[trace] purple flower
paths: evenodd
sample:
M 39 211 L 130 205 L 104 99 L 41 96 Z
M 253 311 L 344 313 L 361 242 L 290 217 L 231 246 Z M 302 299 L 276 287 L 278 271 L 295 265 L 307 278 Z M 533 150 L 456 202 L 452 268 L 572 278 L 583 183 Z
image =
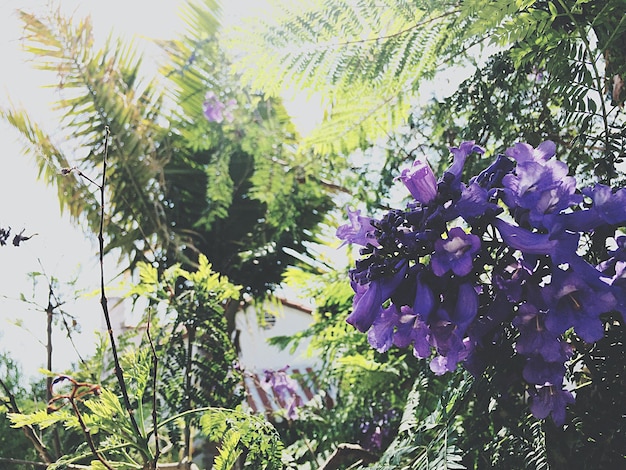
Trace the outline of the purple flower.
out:
M 524 288 L 531 278 L 532 270 L 530 266 L 522 259 L 520 259 L 498 271 L 494 272 L 492 279 L 494 284 L 507 298 L 510 302 L 519 302 L 523 300 L 524 292 Z
M 448 372 L 454 371 L 459 363 L 467 358 L 471 350 L 471 346 L 468 339 L 463 340 L 459 338 L 454 329 L 442 322 L 436 326 L 437 334 L 433 333 L 434 344 L 438 352 L 442 351 L 432 359 L 429 365 L 430 369 L 437 375 L 442 375 Z
M 508 174 L 503 179 L 503 183 L 508 192 L 505 201 L 510 207 L 518 206 L 530 210 L 530 222 L 539 227 L 546 226 L 543 220 L 546 215 L 555 215 L 573 204 L 581 201 L 581 196 L 575 193 L 576 182 L 573 177 L 567 176 L 568 168 L 564 163 L 556 160 L 552 160 L 544 164 L 533 161 L 527 161 L 523 163 L 518 163 L 515 174 Z
M 421 275 L 418 275 L 416 281 L 416 291 L 412 310 L 419 315 L 422 320 L 426 322 L 428 321 L 431 313 L 435 307 L 435 298 L 432 290 L 428 284 Z
M 467 328 L 475 318 L 478 311 L 479 299 L 474 285 L 468 282 L 463 282 L 458 287 L 453 314 L 451 319 L 457 326 L 457 334 L 461 335 L 465 334 Z
M 488 201 L 489 195 L 488 191 L 475 182 L 467 186 L 460 184 L 461 192 L 461 198 L 457 201 L 446 210 L 446 217 L 449 221 L 459 216 L 468 221 L 486 214 L 496 215 L 503 210 L 497 204 Z
M 411 308 L 403 305 L 397 326 L 397 330 L 393 339 L 393 343 L 397 346 L 402 348 L 413 344 L 413 352 L 416 358 L 425 358 L 430 356 L 431 348 L 429 339 L 430 333 L 429 327 L 422 319 L 420 315 L 415 313 Z
M 626 189 L 622 188 L 614 192 L 610 187 L 601 184 L 597 184 L 592 187 L 582 189 L 584 195 L 592 199 L 592 204 L 591 208 L 582 210 L 577 210 L 570 213 L 564 214 L 559 218 L 559 222 L 562 227 L 569 230 L 582 231 L 588 231 L 594 229 L 603 224 L 608 224 L 613 225 L 626 223 Z
M 353 301 L 353 311 L 346 320 L 350 324 L 357 328 L 360 332 L 366 332 L 372 325 L 376 319 L 382 312 L 382 304 L 389 299 L 392 294 L 404 278 L 407 268 L 406 262 L 402 261 L 396 266 L 396 271 L 393 275 L 377 279 L 365 285 L 361 285 L 357 283 L 351 283 L 356 294 Z
M 543 357 L 539 355 L 529 356 L 523 371 L 523 377 L 528 383 L 542 386 L 547 385 L 560 385 L 562 384 L 565 372 L 565 366 L 563 362 L 546 362 Z
M 517 143 L 512 147 L 506 150 L 505 154 L 514 159 L 519 163 L 522 163 L 530 161 L 535 162 L 546 162 L 556 154 L 556 146 L 554 142 L 548 140 L 541 143 L 536 149 L 526 143 Z
M 547 254 L 551 256 L 556 265 L 573 260 L 572 253 L 575 257 L 579 239 L 579 234 L 575 233 L 567 232 L 560 233 L 558 237 L 550 234 L 544 234 L 530 231 L 520 227 L 512 225 L 497 217 L 492 223 L 498 230 L 504 242 L 513 249 L 518 250 L 525 254 L 532 255 L 543 255 Z
M 431 259 L 431 266 L 435 275 L 442 276 L 451 270 L 458 276 L 464 276 L 470 273 L 473 267 L 473 258 L 480 248 L 480 239 L 475 235 L 466 233 L 461 227 L 454 227 L 449 232 L 447 239 L 440 239 L 435 242 L 435 252 Z
M 301 399 L 297 392 L 297 382 L 287 374 L 288 365 L 278 370 L 265 370 L 265 382 L 269 384 L 281 405 L 287 404 L 286 409 L 287 418 L 292 420 L 297 418 L 297 408 L 301 403 Z
M 368 217 L 364 217 L 360 215 L 360 210 L 353 210 L 347 208 L 349 223 L 337 228 L 336 235 L 339 239 L 344 240 L 342 246 L 347 243 L 351 243 L 366 246 L 370 244 L 378 247 L 378 243 L 375 236 L 375 229 L 372 224 L 372 219 Z
M 507 155 L 517 160 L 517 166 L 514 173 L 505 175 L 502 181 L 505 188 L 504 199 L 507 205 L 512 208 L 521 207 L 530 211 L 529 218 L 531 223 L 540 228 L 548 228 L 554 223 L 553 218 L 564 209 L 582 200 L 580 195 L 576 193 L 576 182 L 573 177 L 567 176 L 568 168 L 566 164 L 553 158 L 555 149 L 554 142 L 546 141 L 534 149 L 531 145 L 519 143 L 507 150 Z
M 510 159 L 502 155 L 498 155 L 493 163 L 478 175 L 473 177 L 469 181 L 469 185 L 476 183 L 487 190 L 491 190 L 493 188 L 499 188 L 502 184 L 503 177 L 514 169 L 515 163 Z
M 550 308 L 545 319 L 545 325 L 553 333 L 560 334 L 573 327 L 580 338 L 587 342 L 594 342 L 602 338 L 604 334 L 603 325 L 599 317 L 602 313 L 610 311 L 616 306 L 616 299 L 610 291 L 608 286 L 603 290 L 596 289 L 587 283 L 583 277 L 572 271 L 566 271 L 556 268 L 553 270 L 551 283 L 543 288 L 544 298 Z
M 448 327 L 453 328 L 455 333 L 459 338 L 463 338 L 468 327 L 475 318 L 478 311 L 479 299 L 475 288 L 473 284 L 468 282 L 463 282 L 456 287 L 450 286 L 443 296 L 443 302 L 440 302 L 439 307 L 430 322 L 432 334 L 435 323 L 441 327 L 445 324 L 445 328 L 437 333 L 446 336 Z M 440 346 L 445 343 L 441 336 L 435 339 Z M 441 346 L 442 348 L 440 352 L 443 356 L 447 355 L 445 347 Z
M 416 159 L 410 168 L 405 168 L 397 179 L 401 180 L 405 185 L 415 200 L 423 204 L 427 204 L 433 201 L 437 193 L 437 184 L 436 179 L 428 163 Z
M 516 341 L 515 349 L 518 353 L 529 356 L 532 355 L 541 355 L 547 362 L 563 361 L 567 359 L 567 350 L 556 334 L 552 332 L 545 327 L 545 314 L 538 311 L 534 304 L 526 302 L 519 306 L 518 314 L 514 319 L 512 323 L 518 330 L 520 334 Z
M 236 100 L 230 98 L 225 104 L 219 100 L 214 92 L 210 91 L 205 94 L 205 100 L 203 104 L 203 113 L 206 119 L 210 122 L 220 123 L 224 121 L 231 122 L 235 119 L 232 112 L 236 104 Z
M 556 386 L 551 386 L 537 387 L 534 393 L 530 397 L 530 410 L 534 417 L 538 419 L 544 419 L 550 414 L 556 426 L 561 426 L 565 420 L 566 405 L 574 403 L 574 398 L 570 392 L 562 389 L 560 385 Z
M 484 150 L 481 146 L 475 145 L 475 141 L 463 141 L 459 147 L 450 147 L 449 149 L 453 156 L 453 161 L 450 167 L 445 172 L 452 174 L 456 179 L 460 178 L 467 157 L 473 153 L 483 154 Z
M 601 184 L 597 184 L 591 188 L 583 189 L 583 193 L 591 198 L 593 202 L 591 210 L 595 213 L 605 222 L 609 224 L 623 224 L 626 220 L 626 189 L 622 188 L 614 192 L 610 187 Z
M 395 326 L 399 323 L 400 318 L 395 305 L 391 304 L 388 308 L 382 310 L 379 316 L 374 321 L 368 332 L 368 338 L 369 344 L 379 352 L 384 353 L 390 348 L 393 343 Z

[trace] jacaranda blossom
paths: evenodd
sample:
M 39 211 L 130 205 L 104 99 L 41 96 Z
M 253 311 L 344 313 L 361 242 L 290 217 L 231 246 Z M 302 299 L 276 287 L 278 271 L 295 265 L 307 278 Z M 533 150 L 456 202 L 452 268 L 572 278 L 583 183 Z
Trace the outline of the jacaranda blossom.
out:
M 376 219 L 363 218 L 358 211 L 348 211 L 349 223 L 338 228 L 337 234 L 343 241 L 361 245 L 360 257 L 350 271 L 354 295 L 353 309 L 346 321 L 362 332 L 367 332 L 370 345 L 381 353 L 393 348 L 413 348 L 414 357 L 427 360 L 433 373 L 440 375 L 456 369 L 460 364 L 476 376 L 498 363 L 493 353 L 509 340 L 509 353 L 521 357 L 516 375 L 530 398 L 530 410 L 537 419 L 551 417 L 558 426 L 565 421 L 566 408 L 575 398 L 564 386 L 569 378 L 567 371 L 576 344 L 597 342 L 605 335 L 605 315 L 626 314 L 626 194 L 626 189 L 597 184 L 581 190 L 566 164 L 556 158 L 556 145 L 549 140 L 534 147 L 526 143 L 516 143 L 478 175 L 463 178 L 466 161 L 471 154 L 483 155 L 485 151 L 471 140 L 450 148 L 452 164 L 437 181 L 429 165 L 418 159 L 396 179 L 402 181 L 412 197 L 404 209 L 391 208 Z M 506 370 L 507 381 L 514 377 Z
M 429 357 L 431 352 L 430 337 L 430 331 L 428 326 L 420 315 L 415 313 L 408 305 L 401 308 L 401 314 L 398 319 L 397 330 L 393 339 L 393 344 L 399 347 L 404 348 L 413 344 L 413 352 L 416 357 L 421 358 L 425 358 Z
M 302 405 L 300 396 L 297 391 L 297 382 L 287 374 L 288 365 L 278 370 L 272 370 L 268 369 L 264 371 L 265 375 L 265 381 L 273 391 L 275 395 L 284 403 L 286 403 L 286 414 L 288 419 L 293 420 L 297 419 L 298 415 L 297 408 Z
M 372 223 L 372 219 L 368 217 L 364 217 L 360 215 L 360 210 L 352 210 L 347 208 L 349 223 L 341 226 L 336 230 L 336 237 L 342 240 L 346 243 L 351 243 L 366 246 L 369 244 L 378 245 L 374 233 L 375 229 Z
M 534 149 L 530 144 L 520 142 L 511 147 L 506 150 L 505 154 L 509 157 L 513 159 L 519 164 L 527 162 L 532 162 L 545 163 L 556 154 L 556 144 L 552 141 L 544 141 Z
M 434 199 L 437 193 L 437 184 L 436 179 L 428 163 L 416 159 L 411 167 L 403 170 L 398 179 L 403 182 L 415 200 L 423 204 L 428 204 Z
M 440 239 L 435 242 L 435 252 L 432 257 L 431 264 L 434 273 L 438 276 L 442 276 L 450 270 L 455 274 L 459 276 L 464 276 L 471 272 L 473 265 L 473 258 L 480 248 L 480 239 L 475 235 L 466 233 L 461 227 L 455 227 L 450 230 L 447 239 Z
M 544 298 L 549 307 L 545 322 L 546 327 L 554 333 L 559 334 L 573 327 L 577 334 L 585 341 L 592 342 L 599 340 L 604 334 L 603 326 L 599 315 L 611 311 L 616 305 L 616 299 L 607 286 L 601 290 L 593 288 L 583 278 L 571 271 L 566 272 L 558 268 L 553 271 L 552 282 L 543 289 Z
M 388 300 L 403 279 L 406 271 L 406 266 L 398 266 L 397 272 L 391 277 L 371 281 L 369 284 L 363 286 L 353 283 L 353 287 L 356 293 L 353 304 L 353 311 L 347 319 L 348 322 L 362 332 L 366 332 L 381 314 L 383 310 L 382 304 Z
M 536 389 L 530 396 L 530 409 L 533 415 L 539 419 L 543 419 L 551 415 L 555 424 L 559 426 L 564 423 L 566 415 L 566 405 L 574 403 L 574 398 L 571 392 L 562 389 L 561 386 L 543 386 Z

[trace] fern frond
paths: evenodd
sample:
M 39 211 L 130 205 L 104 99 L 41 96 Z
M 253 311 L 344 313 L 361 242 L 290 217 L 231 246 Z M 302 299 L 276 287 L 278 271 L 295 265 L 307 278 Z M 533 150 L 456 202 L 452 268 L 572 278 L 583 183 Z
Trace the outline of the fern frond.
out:
M 45 429 L 57 423 L 74 423 L 78 427 L 78 422 L 71 412 L 65 409 L 61 409 L 54 413 L 49 413 L 45 410 L 39 410 L 29 414 L 7 413 L 7 416 L 11 422 L 11 426 L 17 428 L 25 426 L 37 426 L 41 429 Z
M 382 2 L 368 1 L 328 0 L 308 3 L 307 7 L 283 5 L 284 15 L 278 25 L 246 25 L 246 33 L 232 40 L 233 47 L 243 48 L 243 60 L 237 62 L 236 69 L 255 86 L 270 94 L 279 94 L 287 84 L 312 92 L 320 92 L 326 96 L 329 107 L 328 119 L 307 143 L 313 145 L 318 152 L 351 150 L 394 130 L 405 119 L 411 96 L 415 95 L 422 80 L 433 75 L 456 39 L 449 29 L 455 23 L 459 9 L 422 3 L 412 8 L 404 2 Z M 454 27 L 466 28 L 460 24 Z
M 241 436 L 239 432 L 233 429 L 228 429 L 225 433 L 222 439 L 218 450 L 218 454 L 215 458 L 214 466 L 215 470 L 228 470 L 232 469 L 242 452 L 242 450 L 238 447 Z
M 231 459 L 238 457 L 245 449 L 246 455 L 246 462 L 255 468 L 270 470 L 277 470 L 283 468 L 281 460 L 283 445 L 274 427 L 262 417 L 249 414 L 244 412 L 239 408 L 232 410 L 214 408 L 207 411 L 201 419 L 202 432 L 207 438 L 220 443 L 220 456 L 219 468 L 230 469 L 235 461 Z

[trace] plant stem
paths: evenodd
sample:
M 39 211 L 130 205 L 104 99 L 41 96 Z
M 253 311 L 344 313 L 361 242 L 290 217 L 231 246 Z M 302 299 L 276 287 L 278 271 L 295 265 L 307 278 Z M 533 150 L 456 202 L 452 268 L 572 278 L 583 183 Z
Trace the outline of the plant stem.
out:
M 107 168 L 108 147 L 110 131 L 108 125 L 105 128 L 105 137 L 103 161 L 102 176 L 102 181 L 99 187 L 101 203 L 100 226 L 98 235 L 99 245 L 99 255 L 100 273 L 101 295 L 100 301 L 103 312 L 110 341 L 112 354 L 115 366 L 115 372 L 122 394 L 123 399 L 132 427 L 138 438 L 142 436 L 132 408 L 117 350 L 115 335 L 112 326 L 105 290 L 104 261 L 104 237 L 105 199 L 106 175 Z M 144 454 L 148 451 L 143 451 Z

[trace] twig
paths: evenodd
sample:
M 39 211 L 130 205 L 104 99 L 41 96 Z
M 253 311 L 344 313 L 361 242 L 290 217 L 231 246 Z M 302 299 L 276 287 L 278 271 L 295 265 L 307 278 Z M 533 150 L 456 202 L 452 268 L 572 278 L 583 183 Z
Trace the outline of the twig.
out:
M 97 449 L 92 436 L 89 430 L 84 421 L 77 404 L 74 396 L 74 392 L 78 389 L 75 387 L 70 397 L 67 398 L 79 422 L 81 429 L 82 430 L 89 447 L 94 456 L 101 462 L 103 466 L 109 470 L 114 470 L 100 453 Z
M 119 358 L 116 345 L 116 339 L 113 330 L 105 290 L 104 263 L 104 230 L 105 208 L 105 191 L 108 151 L 108 147 L 110 131 L 108 125 L 105 128 L 105 137 L 103 161 L 102 176 L 102 183 L 98 186 L 100 193 L 101 212 L 99 234 L 98 232 L 99 250 L 100 276 L 101 290 L 101 297 L 100 301 L 103 312 L 110 341 L 112 354 L 115 366 L 115 372 L 127 412 L 134 431 L 138 437 L 142 435 L 134 415 Z
M 151 335 L 150 328 L 152 315 L 151 317 L 152 312 L 150 308 L 146 332 L 147 338 L 151 349 L 153 362 L 152 379 L 152 416 L 155 444 L 155 453 L 153 461 L 153 467 L 156 468 L 160 454 L 159 437 L 158 429 L 157 425 L 158 421 L 157 406 L 157 396 L 156 392 L 157 388 L 158 364 L 158 360 L 156 350 Z

